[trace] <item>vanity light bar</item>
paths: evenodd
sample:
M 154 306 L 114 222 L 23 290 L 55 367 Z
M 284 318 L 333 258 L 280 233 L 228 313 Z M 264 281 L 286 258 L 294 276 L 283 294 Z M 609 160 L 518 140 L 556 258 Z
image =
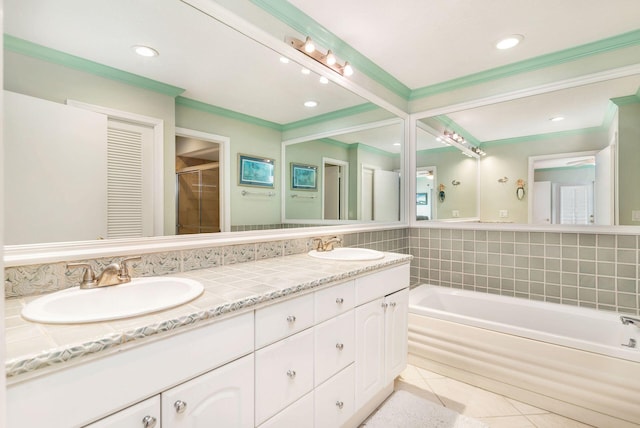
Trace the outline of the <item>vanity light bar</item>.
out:
M 286 37 L 286 42 L 297 50 L 343 76 L 351 76 L 353 73 L 353 68 L 347 61 L 343 64 L 338 63 L 336 57 L 329 49 L 326 54 L 324 54 L 318 50 L 313 43 L 310 37 L 307 37 L 305 41 L 300 40 L 292 37 Z

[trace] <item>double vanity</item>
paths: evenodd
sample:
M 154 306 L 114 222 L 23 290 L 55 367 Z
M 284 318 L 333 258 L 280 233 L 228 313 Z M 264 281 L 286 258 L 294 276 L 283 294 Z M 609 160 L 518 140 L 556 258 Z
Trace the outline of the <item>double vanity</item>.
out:
M 77 335 L 51 348 L 7 360 L 8 427 L 179 427 L 211 425 L 230 427 L 324 427 L 357 426 L 393 391 L 393 380 L 406 366 L 407 344 L 407 316 L 410 255 L 379 253 L 382 258 L 353 261 L 345 251 L 343 260 L 328 260 L 302 254 L 176 274 L 177 280 L 201 283 L 204 291 L 195 299 L 174 308 L 122 320 L 102 320 L 85 326 L 102 327 L 113 333 Z M 69 325 L 36 324 L 43 335 L 53 336 Z

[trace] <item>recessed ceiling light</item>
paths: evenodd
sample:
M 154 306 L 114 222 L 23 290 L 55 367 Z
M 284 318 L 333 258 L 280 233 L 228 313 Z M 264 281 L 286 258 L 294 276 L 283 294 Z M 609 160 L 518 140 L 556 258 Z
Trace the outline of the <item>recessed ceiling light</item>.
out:
M 135 45 L 131 47 L 135 52 L 135 53 L 141 56 L 148 57 L 154 57 L 159 55 L 158 51 L 150 47 L 141 45 Z
M 302 74 L 308 75 L 312 72 L 310 70 L 306 68 L 302 68 L 301 70 Z
M 291 61 L 288 58 L 284 57 L 280 57 L 280 62 L 284 64 L 287 64 Z
M 311 107 L 309 108 L 315 107 L 319 104 L 315 101 L 309 100 L 311 101 L 306 101 L 304 104 L 305 107 Z
M 512 48 L 521 43 L 524 38 L 524 36 L 517 34 L 503 38 L 504 39 L 500 40 L 496 45 L 496 48 L 499 49 L 504 50 Z
M 324 76 L 321 76 L 319 80 L 320 83 L 323 84 L 328 84 L 329 82 L 328 78 Z
M 565 119 L 563 116 L 556 116 L 549 119 L 549 120 L 553 122 L 557 122 L 561 121 Z

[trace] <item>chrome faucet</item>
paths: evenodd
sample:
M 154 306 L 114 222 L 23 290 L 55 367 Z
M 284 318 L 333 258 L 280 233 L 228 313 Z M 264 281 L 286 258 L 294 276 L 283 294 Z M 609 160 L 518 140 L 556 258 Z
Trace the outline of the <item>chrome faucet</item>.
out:
M 624 315 L 623 314 L 620 318 L 621 322 L 625 325 L 634 325 L 639 328 L 640 328 L 640 319 Z
M 324 240 L 321 238 L 313 238 L 313 242 L 316 243 L 315 246 L 316 251 L 321 252 L 328 251 L 332 251 L 334 248 L 334 244 L 342 243 L 342 239 L 336 236 Z
M 82 280 L 80 284 L 80 289 L 89 289 L 116 285 L 130 282 L 131 280 L 128 263 L 136 261 L 141 261 L 141 257 L 124 258 L 120 263 L 115 262 L 108 265 L 97 277 L 97 278 L 91 265 L 87 263 L 67 263 L 67 269 L 71 269 L 75 268 L 84 267 L 85 269 Z

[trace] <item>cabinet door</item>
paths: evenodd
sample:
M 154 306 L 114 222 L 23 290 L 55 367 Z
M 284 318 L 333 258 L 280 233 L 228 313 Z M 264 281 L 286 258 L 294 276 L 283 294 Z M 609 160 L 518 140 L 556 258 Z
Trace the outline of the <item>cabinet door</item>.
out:
M 253 374 L 254 356 L 251 354 L 162 393 L 162 428 L 189 428 L 218 426 L 232 428 L 248 428 L 253 427 L 253 415 L 254 401 Z
M 160 428 L 160 396 L 158 395 L 134 405 L 98 421 L 88 425 L 84 428 Z
M 408 312 L 409 288 L 391 294 L 385 298 L 386 307 L 385 312 L 385 351 L 386 383 L 390 382 L 403 371 L 406 366 L 407 361 L 408 341 Z
M 384 360 L 385 356 L 384 335 L 385 318 L 384 299 L 380 298 L 356 308 L 356 408 L 359 408 L 365 404 L 386 385 Z

